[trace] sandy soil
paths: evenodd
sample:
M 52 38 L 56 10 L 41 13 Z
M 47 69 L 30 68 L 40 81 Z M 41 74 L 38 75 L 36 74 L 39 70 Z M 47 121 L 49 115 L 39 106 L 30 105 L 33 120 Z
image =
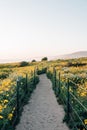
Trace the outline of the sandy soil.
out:
M 24 110 L 21 117 L 20 123 L 17 125 L 16 130 L 69 130 L 65 123 L 62 122 L 64 117 L 64 111 L 62 106 L 57 103 L 54 93 L 52 89 L 52 85 L 50 80 L 48 79 L 47 78 L 45 74 L 44 75 L 40 75 L 40 81 L 38 85 L 37 86 L 37 87 L 32 95 L 32 96 L 29 102 L 24 108 Z

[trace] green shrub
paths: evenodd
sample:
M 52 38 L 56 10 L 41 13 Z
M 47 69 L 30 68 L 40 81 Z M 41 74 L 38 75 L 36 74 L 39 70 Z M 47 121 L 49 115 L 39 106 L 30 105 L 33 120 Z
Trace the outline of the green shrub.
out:
M 19 67 L 22 67 L 30 65 L 29 64 L 29 63 L 25 61 L 21 61 L 23 62 L 20 62 Z
M 42 58 L 41 62 L 42 61 L 47 61 L 48 59 L 49 58 L 46 57 Z

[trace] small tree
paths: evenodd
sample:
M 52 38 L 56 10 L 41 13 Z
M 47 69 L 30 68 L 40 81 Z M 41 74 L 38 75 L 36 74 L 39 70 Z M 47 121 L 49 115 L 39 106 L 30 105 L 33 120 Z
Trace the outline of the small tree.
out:
M 32 62 L 36 62 L 37 61 L 33 59 Z
M 25 61 L 21 61 L 23 62 L 20 62 L 19 66 L 22 67 L 30 65 L 29 64 L 29 63 Z
M 42 61 L 47 61 L 48 59 L 49 58 L 46 57 L 42 58 L 41 62 Z

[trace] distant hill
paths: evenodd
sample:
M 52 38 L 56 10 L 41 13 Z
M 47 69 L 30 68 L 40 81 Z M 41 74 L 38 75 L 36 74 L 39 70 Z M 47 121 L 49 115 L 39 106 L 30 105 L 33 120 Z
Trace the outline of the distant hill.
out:
M 61 55 L 55 56 L 47 56 L 49 60 L 63 59 L 70 59 L 83 57 L 87 57 L 87 51 L 77 51 L 79 52 L 75 52 L 70 54 Z M 0 59 L 0 63 L 10 63 L 15 62 L 28 61 L 32 61 L 32 59 L 35 59 L 37 61 L 41 61 L 41 59 L 45 56 L 41 56 L 39 57 L 32 57 L 28 59 Z
M 51 60 L 56 59 L 70 59 L 74 58 L 87 57 L 87 51 L 77 51 L 79 52 L 75 52 L 70 54 L 60 55 L 48 58 L 51 59 L 53 59 Z
M 65 55 L 64 58 L 78 58 L 83 57 L 87 57 L 87 51 L 81 51 L 77 52 Z

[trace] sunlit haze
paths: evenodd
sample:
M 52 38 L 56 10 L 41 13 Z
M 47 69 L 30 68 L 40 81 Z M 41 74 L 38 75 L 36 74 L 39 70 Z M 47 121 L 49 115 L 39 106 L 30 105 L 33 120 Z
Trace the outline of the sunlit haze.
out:
M 32 59 L 36 57 L 49 56 L 56 56 L 58 55 L 70 53 L 78 51 L 87 50 L 87 0 L 0 0 L 0 59 L 5 59 L 8 61 L 10 60 L 15 61 L 19 59 L 24 60 Z

